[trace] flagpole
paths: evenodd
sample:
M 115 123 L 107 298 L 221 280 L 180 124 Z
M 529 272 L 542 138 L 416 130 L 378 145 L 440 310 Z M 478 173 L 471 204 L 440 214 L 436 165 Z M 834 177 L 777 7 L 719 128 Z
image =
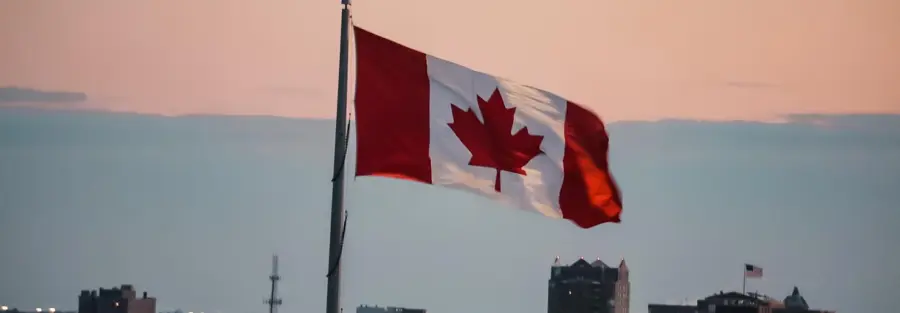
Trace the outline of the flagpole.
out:
M 746 268 L 743 274 L 742 292 L 744 294 L 746 294 L 746 277 L 747 279 Z
M 328 266 L 330 271 L 327 280 L 326 313 L 340 313 L 340 260 L 342 240 L 342 226 L 344 218 L 343 202 L 344 180 L 344 172 L 343 165 L 346 147 L 346 129 L 348 60 L 349 40 L 348 36 L 349 28 L 349 13 L 350 0 L 341 0 L 342 8 L 339 59 L 338 88 L 335 133 L 334 158 L 334 171 L 332 191 L 332 199 L 330 225 L 329 254 L 329 261 Z

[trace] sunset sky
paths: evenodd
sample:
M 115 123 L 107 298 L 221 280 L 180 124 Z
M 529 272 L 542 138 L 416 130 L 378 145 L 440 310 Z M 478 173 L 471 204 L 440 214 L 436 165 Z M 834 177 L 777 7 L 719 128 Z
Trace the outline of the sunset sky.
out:
M 568 0 L 545 1 L 481 0 L 431 1 L 401 0 L 358 1 L 353 5 L 354 19 L 358 25 L 428 53 L 484 71 L 552 91 L 592 107 L 608 120 L 639 120 L 668 118 L 773 120 L 790 113 L 900 113 L 900 0 L 733 0 L 652 1 Z M 76 1 L 0 1 L 0 85 L 86 93 L 89 101 L 78 105 L 87 108 L 172 115 L 194 113 L 275 115 L 297 117 L 333 117 L 335 97 L 340 9 L 337 1 L 287 0 L 242 1 L 238 0 L 149 1 L 85 0 Z

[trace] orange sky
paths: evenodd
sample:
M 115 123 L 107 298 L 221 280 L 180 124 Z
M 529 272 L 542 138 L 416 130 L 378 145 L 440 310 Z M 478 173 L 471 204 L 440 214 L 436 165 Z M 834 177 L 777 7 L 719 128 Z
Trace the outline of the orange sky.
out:
M 785 113 L 900 113 L 900 0 L 565 0 L 545 1 L 481 0 L 428 1 L 416 0 L 357 0 L 353 10 L 357 24 L 423 51 L 484 71 L 546 89 L 591 107 L 608 120 L 676 118 L 719 119 L 769 119 Z M 169 114 L 206 113 L 334 117 L 339 19 L 339 0 L 180 0 L 132 1 L 110 0 L 0 0 L 0 86 L 17 86 L 88 93 L 90 108 Z

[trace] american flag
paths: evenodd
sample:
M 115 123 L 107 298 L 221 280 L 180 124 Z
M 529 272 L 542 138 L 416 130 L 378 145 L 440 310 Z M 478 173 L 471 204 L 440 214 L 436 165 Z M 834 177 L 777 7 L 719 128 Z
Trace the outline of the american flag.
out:
M 754 265 L 749 264 L 745 264 L 745 266 L 744 277 L 753 278 L 761 278 L 763 275 L 763 269 Z

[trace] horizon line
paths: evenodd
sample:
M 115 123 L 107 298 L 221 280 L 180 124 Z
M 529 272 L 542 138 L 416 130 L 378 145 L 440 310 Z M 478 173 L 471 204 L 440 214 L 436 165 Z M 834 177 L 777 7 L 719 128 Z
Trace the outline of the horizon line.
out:
M 38 111 L 52 113 L 71 113 L 125 115 L 133 115 L 151 117 L 178 118 L 205 117 L 230 118 L 259 118 L 293 120 L 334 121 L 336 118 L 314 117 L 288 116 L 266 114 L 240 114 L 218 113 L 189 113 L 167 114 L 155 112 L 148 112 L 117 110 L 105 108 L 87 108 L 32 106 L 25 104 L 7 104 L 0 106 L 0 110 Z M 644 123 L 677 122 L 712 123 L 718 124 L 729 123 L 765 124 L 788 124 L 792 123 L 815 124 L 815 121 L 804 121 L 792 120 L 792 118 L 803 117 L 823 118 L 834 117 L 865 117 L 869 116 L 900 117 L 900 113 L 790 113 L 782 114 L 775 118 L 766 120 L 744 119 L 719 119 L 685 118 L 636 119 L 604 121 L 605 124 Z M 354 120 L 351 115 L 348 121 Z

